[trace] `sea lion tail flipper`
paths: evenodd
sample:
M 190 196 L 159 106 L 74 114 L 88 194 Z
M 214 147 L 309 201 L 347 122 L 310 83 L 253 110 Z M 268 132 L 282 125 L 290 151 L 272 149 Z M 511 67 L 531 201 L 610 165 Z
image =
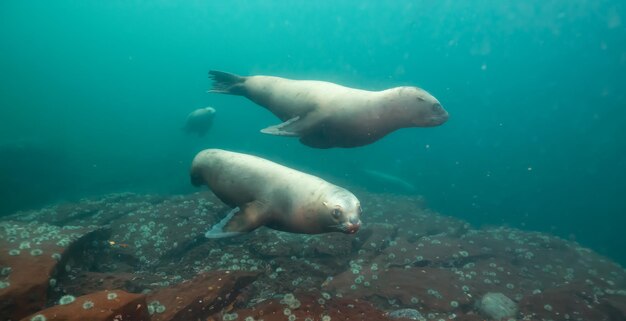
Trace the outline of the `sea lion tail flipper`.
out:
M 213 81 L 213 87 L 207 92 L 214 93 L 220 93 L 238 95 L 243 95 L 245 88 L 243 84 L 247 78 L 241 76 L 225 72 L 212 70 L 209 72 L 209 76 Z
M 205 233 L 205 237 L 210 238 L 226 238 L 245 234 L 257 228 L 262 225 L 262 221 L 260 219 L 260 208 L 258 202 L 247 203 L 241 210 L 238 206 L 231 210 L 224 219 L 214 225 Z

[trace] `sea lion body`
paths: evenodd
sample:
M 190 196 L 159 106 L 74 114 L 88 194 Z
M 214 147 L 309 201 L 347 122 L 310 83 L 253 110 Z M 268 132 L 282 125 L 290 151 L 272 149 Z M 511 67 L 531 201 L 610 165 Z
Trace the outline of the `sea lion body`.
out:
M 187 117 L 186 123 L 183 129 L 188 133 L 194 133 L 200 136 L 204 136 L 212 126 L 214 117 L 216 112 L 214 108 L 210 107 L 206 107 L 197 109 L 190 113 Z
M 278 230 L 296 233 L 315 234 L 329 232 L 355 233 L 360 228 L 360 205 L 358 199 L 347 190 L 316 177 L 255 156 L 215 149 L 209 149 L 201 152 L 194 158 L 191 169 L 191 179 L 194 186 L 207 185 L 219 199 L 228 205 L 235 208 L 223 221 L 215 225 L 205 236 L 210 237 L 224 237 L 248 232 L 262 225 Z
M 283 123 L 263 129 L 263 133 L 285 136 L 297 136 L 303 144 L 318 148 L 345 147 L 355 147 L 369 144 L 400 128 L 411 127 L 429 127 L 441 125 L 448 119 L 448 115 L 437 99 L 422 89 L 415 87 L 397 87 L 381 91 L 370 91 L 351 88 L 328 82 L 311 80 L 294 80 L 270 76 L 252 76 L 244 77 L 211 70 L 210 74 L 214 81 L 214 87 L 211 92 L 241 95 L 266 108 L 283 121 Z

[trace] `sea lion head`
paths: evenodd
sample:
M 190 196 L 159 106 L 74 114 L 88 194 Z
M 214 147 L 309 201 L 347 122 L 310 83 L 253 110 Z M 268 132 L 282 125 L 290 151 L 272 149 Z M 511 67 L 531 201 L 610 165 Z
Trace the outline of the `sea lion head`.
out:
M 216 110 L 214 108 L 210 107 L 207 107 L 203 108 L 199 108 L 195 110 L 188 114 L 188 120 L 191 119 L 196 119 L 201 118 L 212 117 L 214 113 L 215 115 Z
M 449 116 L 447 111 L 443 108 L 440 102 L 433 96 L 421 88 L 410 86 L 392 88 L 392 98 L 395 105 L 402 109 L 401 117 L 409 122 L 408 127 L 432 127 L 440 125 L 446 122 Z
M 338 188 L 326 195 L 322 210 L 328 215 L 323 215 L 326 219 L 326 224 L 330 230 L 349 234 L 353 234 L 357 232 L 361 225 L 360 215 L 362 211 L 359 200 L 350 192 L 342 188 Z
M 214 116 L 216 112 L 215 108 L 209 107 L 203 108 L 197 109 L 192 112 L 187 116 L 187 120 L 185 125 L 183 128 L 186 132 L 191 133 L 195 133 L 203 137 L 212 125 Z

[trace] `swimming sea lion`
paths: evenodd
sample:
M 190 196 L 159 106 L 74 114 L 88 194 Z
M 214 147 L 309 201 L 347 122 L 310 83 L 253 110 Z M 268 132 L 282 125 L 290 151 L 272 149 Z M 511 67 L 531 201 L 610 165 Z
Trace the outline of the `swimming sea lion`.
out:
M 415 193 L 417 189 L 416 189 L 415 185 L 404 179 L 387 173 L 375 170 L 369 169 L 362 169 L 363 173 L 377 183 L 377 185 L 382 185 L 388 187 L 398 187 L 406 192 Z
M 360 217 L 361 209 L 358 199 L 348 190 L 329 183 L 319 178 L 255 156 L 216 149 L 207 149 L 197 154 L 192 163 L 190 174 L 192 184 L 196 186 L 207 185 L 220 200 L 234 208 L 223 220 L 213 226 L 204 236 L 211 238 L 217 238 L 233 236 L 249 232 L 263 225 L 278 230 L 296 233 L 314 234 L 330 232 L 356 233 L 361 225 Z
M 209 129 L 211 128 L 216 110 L 211 107 L 206 107 L 204 108 L 196 109 L 188 115 L 184 129 L 188 133 L 194 133 L 200 136 L 204 136 Z
M 430 127 L 440 125 L 447 121 L 448 115 L 437 99 L 422 89 L 415 87 L 397 87 L 381 91 L 369 91 L 350 88 L 328 82 L 307 80 L 293 80 L 269 76 L 249 76 L 245 77 L 218 71 L 210 71 L 209 75 L 214 80 L 213 87 L 209 92 L 241 95 L 266 108 L 283 121 L 283 123 L 265 128 L 261 132 L 274 135 L 299 137 L 303 144 L 317 148 L 346 147 L 355 147 L 369 144 L 400 128 L 411 127 Z

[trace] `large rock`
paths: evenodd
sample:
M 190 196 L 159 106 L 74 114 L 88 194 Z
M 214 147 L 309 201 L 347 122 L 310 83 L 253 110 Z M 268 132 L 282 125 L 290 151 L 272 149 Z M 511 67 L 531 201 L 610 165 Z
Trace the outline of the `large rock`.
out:
M 461 239 L 448 237 L 443 235 L 427 237 L 427 236 L 413 242 L 408 241 L 405 237 L 397 237 L 375 260 L 376 263 L 384 267 L 393 266 L 399 267 L 410 266 L 416 266 L 423 267 L 430 266 L 454 268 L 455 267 L 461 267 L 468 263 L 483 259 L 480 249 L 466 242 Z
M 213 320 L 250 320 L 247 318 L 252 318 L 252 320 L 277 321 L 294 320 L 314 320 L 318 321 L 337 320 L 364 321 L 391 321 L 392 319 L 383 312 L 375 308 L 371 303 L 364 301 L 355 299 L 333 298 L 327 293 L 316 294 L 308 293 L 299 295 L 288 294 L 284 295 L 282 299 L 274 299 L 265 301 L 247 309 L 231 310 L 219 316 L 214 317 Z
M 87 245 L 95 242 L 76 242 L 85 245 L 82 251 L 64 250 L 56 277 L 58 284 L 48 292 L 48 305 L 66 293 L 77 295 L 118 288 L 131 292 L 157 293 L 185 279 L 192 279 L 201 272 L 230 270 L 234 273 L 263 271 L 259 278 L 242 292 L 233 306 L 227 306 L 222 311 L 231 312 L 263 301 L 272 302 L 277 293 L 326 291 L 334 297 L 341 295 L 350 302 L 367 300 L 379 309 L 390 310 L 409 308 L 418 310 L 428 319 L 476 320 L 481 317 L 474 303 L 487 292 L 499 292 L 519 303 L 522 317 L 537 314 L 551 319 L 563 314 L 564 309 L 578 309 L 578 305 L 587 303 L 589 311 L 578 311 L 581 315 L 619 320 L 624 310 L 626 279 L 624 269 L 605 258 L 574 243 L 550 235 L 507 228 L 472 229 L 464 222 L 425 209 L 421 198 L 363 193 L 359 195 L 364 208 L 364 226 L 355 236 L 336 233 L 318 235 L 303 235 L 278 232 L 262 228 L 240 238 L 209 240 L 203 237 L 203 232 L 227 212 L 227 208 L 208 191 L 190 195 L 174 197 L 115 194 L 13 215 L 11 219 L 21 221 L 23 225 L 36 221 L 61 225 L 66 224 L 108 226 L 112 232 L 105 247 L 95 249 Z M 0 256 L 2 266 L 0 307 L 10 312 L 16 309 L 15 299 L 22 300 L 18 308 L 33 311 L 43 308 L 49 266 L 31 258 L 21 265 L 34 262 L 36 267 L 17 277 L 8 266 L 16 258 L 3 251 Z M 167 301 L 167 297 L 176 297 L 172 294 L 148 301 L 156 319 L 169 312 L 176 316 L 187 307 L 202 314 L 211 313 L 195 305 L 183 295 L 180 301 Z M 24 295 L 10 296 L 6 294 L 25 275 L 44 287 L 29 292 L 35 305 L 22 304 Z M 545 310 L 543 300 L 555 302 Z M 549 313 L 550 307 L 559 314 Z M 0 320 L 9 319 L 4 315 L 0 315 Z M 71 273 L 63 273 L 69 266 Z
M 83 296 L 76 298 L 68 296 L 62 298 L 60 304 L 41 311 L 22 319 L 21 321 L 27 321 L 38 320 L 36 316 L 44 316 L 39 320 L 54 321 L 122 321 L 126 320 L 139 321 L 150 321 L 150 317 L 148 311 L 144 295 L 128 293 L 124 291 L 118 290 L 116 291 L 103 291 Z
M 359 247 L 359 255 L 361 258 L 368 259 L 378 256 L 381 252 L 387 248 L 392 241 L 396 238 L 398 227 L 392 224 L 370 223 L 372 224 L 367 224 L 356 234 L 355 241 L 356 247 Z
M 67 226 L 62 228 L 45 224 L 8 222 L 1 222 L 0 227 L 0 267 L 1 271 L 0 282 L 0 320 L 15 320 L 42 309 L 47 303 L 49 286 L 64 273 L 66 264 L 74 256 L 80 256 L 83 249 L 90 246 L 93 241 L 106 238 L 107 231 L 93 227 L 89 228 L 73 227 Z
M 345 297 L 372 300 L 384 299 L 382 303 L 387 305 L 410 308 L 417 308 L 421 311 L 439 311 L 443 312 L 460 311 L 461 307 L 469 304 L 469 298 L 458 285 L 455 274 L 448 270 L 439 268 L 391 268 L 385 269 L 374 264 L 366 266 L 353 264 L 352 269 L 333 278 L 328 284 L 326 289 L 332 292 L 336 292 Z
M 602 304 L 602 310 L 609 316 L 610 320 L 626 320 L 626 297 L 625 299 L 626 292 L 621 295 L 612 295 L 607 297 L 603 299 Z
M 176 260 L 192 247 L 207 241 L 202 236 L 205 230 L 219 219 L 219 214 L 226 209 L 215 197 L 208 193 L 198 193 L 186 196 L 176 196 L 167 198 L 155 196 L 145 196 L 128 193 L 106 195 L 100 198 L 83 199 L 78 202 L 61 204 L 34 211 L 23 212 L 10 216 L 11 219 L 24 222 L 35 221 L 58 225 L 74 224 L 79 225 L 111 226 L 110 242 L 127 255 L 131 255 L 136 262 L 135 267 L 147 267 L 160 264 L 164 260 Z
M 159 290 L 149 295 L 148 298 L 149 311 L 152 315 L 152 321 L 187 320 L 206 320 L 208 316 L 216 313 L 236 300 L 240 291 L 251 283 L 258 277 L 258 273 L 244 272 L 220 271 L 204 273 L 191 280 L 185 281 L 172 287 Z
M 522 316 L 532 316 L 536 318 L 546 320 L 550 319 L 555 320 L 587 320 L 608 321 L 619 320 L 611 317 L 611 311 L 606 310 L 602 302 L 597 299 L 603 295 L 600 289 L 594 289 L 585 284 L 579 283 L 574 283 L 564 286 L 550 289 L 525 297 L 519 304 Z M 626 300 L 626 297 L 621 297 L 622 306 Z M 613 304 L 620 304 L 618 298 Z

